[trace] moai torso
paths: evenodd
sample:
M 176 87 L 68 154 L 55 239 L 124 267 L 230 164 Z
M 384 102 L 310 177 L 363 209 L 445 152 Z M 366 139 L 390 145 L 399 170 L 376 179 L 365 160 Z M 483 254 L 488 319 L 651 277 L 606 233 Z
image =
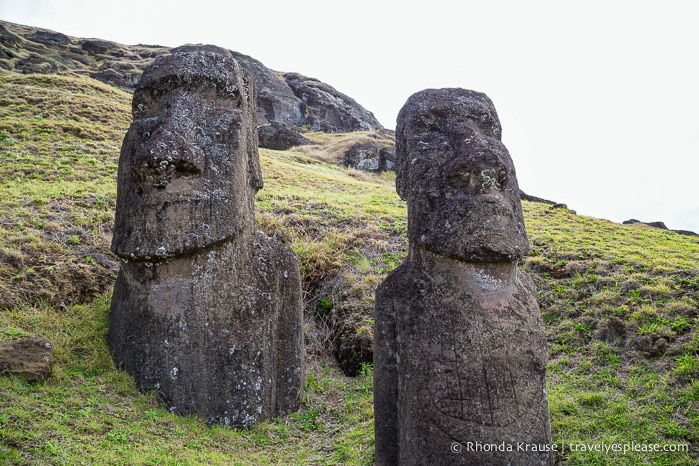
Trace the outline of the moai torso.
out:
M 212 46 L 176 48 L 171 56 L 160 58 L 146 70 L 134 96 L 134 121 L 125 138 L 120 161 L 115 232 L 112 249 L 122 260 L 110 310 L 109 341 L 117 365 L 133 375 L 140 388 L 159 390 L 171 411 L 181 414 L 197 413 L 209 421 L 247 428 L 257 420 L 279 416 L 297 408 L 303 384 L 303 322 L 299 267 L 292 250 L 257 231 L 253 207 L 255 193 L 262 185 L 256 146 L 254 88 L 249 76 L 226 51 Z
M 411 98 L 399 117 L 398 146 L 398 190 L 408 202 L 410 251 L 407 259 L 377 288 L 374 355 L 376 464 L 467 464 L 490 465 L 552 464 L 550 429 L 545 384 L 546 347 L 543 327 L 532 281 L 516 268 L 516 260 L 527 248 L 518 198 L 514 199 L 510 191 L 518 189 L 509 157 L 499 142 L 499 132 L 486 137 L 476 131 L 453 131 L 457 127 L 473 114 L 478 122 L 486 120 L 472 108 L 491 110 L 492 104 L 481 94 L 460 90 L 427 91 Z M 433 150 L 422 173 L 417 172 L 430 143 Z M 493 444 L 504 445 L 504 451 L 491 451 Z M 431 133 L 439 131 L 447 134 L 443 140 Z M 522 452 L 522 448 L 550 451 Z M 471 143 L 470 151 L 457 147 Z M 475 145 L 479 137 L 491 139 Z
M 389 356 L 375 363 L 375 406 L 376 428 L 384 430 L 383 436 L 376 432 L 377 464 L 547 464 L 549 454 L 531 455 L 531 463 L 521 462 L 521 453 L 499 452 L 495 454 L 468 451 L 470 444 L 508 443 L 516 449 L 519 442 L 543 448 L 550 448 L 550 431 L 545 389 L 545 366 L 547 358 L 544 333 L 534 288 L 530 278 L 516 269 L 499 278 L 499 273 L 481 265 L 473 267 L 421 251 L 419 260 L 410 259 L 389 276 L 377 291 L 375 352 Z

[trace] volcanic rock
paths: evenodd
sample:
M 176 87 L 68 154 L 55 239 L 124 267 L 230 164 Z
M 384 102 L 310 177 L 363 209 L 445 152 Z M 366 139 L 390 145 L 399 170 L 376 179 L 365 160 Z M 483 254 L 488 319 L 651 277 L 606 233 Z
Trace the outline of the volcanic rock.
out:
M 353 99 L 330 86 L 314 78 L 310 78 L 297 73 L 285 73 L 284 77 L 286 82 L 293 92 L 302 102 L 301 110 L 305 117 L 305 122 L 315 131 L 320 131 L 330 133 L 373 130 L 382 128 L 381 124 L 377 121 L 373 114 L 362 107 Z
M 394 170 L 394 162 L 395 156 L 393 148 L 384 145 L 378 142 L 365 142 L 359 142 L 351 146 L 344 154 L 344 165 L 364 171 L 377 172 L 390 170 Z
M 38 336 L 26 337 L 13 340 L 8 340 L 0 341 L 0 374 L 14 374 L 22 376 L 30 383 L 43 381 L 48 377 L 53 359 L 53 349 L 51 344 L 45 337 L 37 335 Z
M 294 130 L 283 124 L 273 121 L 272 123 L 258 127 L 259 147 L 275 150 L 286 150 L 301 145 L 309 144 L 310 141 Z
M 258 231 L 254 213 L 254 195 L 263 186 L 257 148 L 255 84 L 251 76 L 227 51 L 214 46 L 188 46 L 174 49 L 172 55 L 160 57 L 146 70 L 133 95 L 133 122 L 124 139 L 119 164 L 115 226 L 112 250 L 123 260 L 113 295 L 109 325 L 109 342 L 116 364 L 132 374 L 142 390 L 159 390 L 171 411 L 183 415 L 196 413 L 209 421 L 246 428 L 258 420 L 276 417 L 297 409 L 304 380 L 303 317 L 299 265 L 291 249 Z
M 379 285 L 376 295 L 374 366 L 374 396 L 376 463 L 380 465 L 464 464 L 493 465 L 532 465 L 553 464 L 545 378 L 547 355 L 544 330 L 533 280 L 517 268 L 517 262 L 528 250 L 514 166 L 500 138 L 501 127 L 493 104 L 485 94 L 461 89 L 424 90 L 410 97 L 398 116 L 396 136 L 396 189 L 408 205 L 409 256 Z M 490 445 L 511 444 L 511 451 L 477 451 L 465 447 L 477 443 Z M 516 450 L 517 444 L 537 446 L 537 452 Z

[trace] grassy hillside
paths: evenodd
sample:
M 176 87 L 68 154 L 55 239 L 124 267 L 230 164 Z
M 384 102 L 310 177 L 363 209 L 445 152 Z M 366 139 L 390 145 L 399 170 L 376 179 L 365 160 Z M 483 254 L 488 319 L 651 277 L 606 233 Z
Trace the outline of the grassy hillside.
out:
M 0 464 L 371 464 L 373 451 L 371 366 L 358 364 L 371 348 L 373 289 L 406 253 L 405 204 L 395 195 L 392 174 L 370 175 L 340 167 L 333 163 L 354 140 L 381 137 L 372 133 L 308 135 L 315 144 L 288 151 L 260 150 L 265 186 L 258 196 L 258 221 L 267 234 L 277 234 L 299 254 L 304 282 L 310 373 L 302 411 L 285 418 L 259 424 L 249 431 L 239 431 L 169 414 L 154 393 L 139 394 L 128 376 L 114 369 L 105 341 L 109 299 L 117 263 L 108 251 L 114 208 L 116 165 L 121 140 L 129 122 L 130 95 L 87 78 L 71 76 L 22 75 L 0 72 L 0 263 L 0 340 L 38 333 L 53 341 L 56 359 L 50 379 L 34 386 L 16 378 L 0 377 Z M 525 201 L 525 219 L 533 249 L 522 265 L 536 277 L 549 343 L 549 394 L 554 441 L 563 449 L 558 464 L 696 464 L 699 460 L 699 239 L 641 226 L 624 226 Z M 602 444 L 689 444 L 690 452 L 572 452 L 568 444 Z M 331 355 L 336 355 L 359 367 L 357 378 L 345 378 Z

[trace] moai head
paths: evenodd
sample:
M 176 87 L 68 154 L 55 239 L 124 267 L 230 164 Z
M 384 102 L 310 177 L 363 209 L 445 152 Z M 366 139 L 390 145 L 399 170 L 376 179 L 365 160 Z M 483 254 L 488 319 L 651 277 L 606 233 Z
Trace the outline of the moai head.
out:
M 132 105 L 133 121 L 124 139 L 119 162 L 116 216 L 112 250 L 119 256 L 133 260 L 156 261 L 188 254 L 234 237 L 255 227 L 253 204 L 255 194 L 262 186 L 257 147 L 255 90 L 248 71 L 241 68 L 228 51 L 212 46 L 185 46 L 173 50 L 171 55 L 159 57 L 145 71 L 135 91 Z
M 526 253 L 528 247 L 514 166 L 507 150 L 501 141 L 501 127 L 493 103 L 485 94 L 463 89 L 427 89 L 411 96 L 398 115 L 396 134 L 396 184 L 398 195 L 408 203 L 408 237 L 411 242 L 437 254 L 465 261 L 486 262 L 512 261 Z

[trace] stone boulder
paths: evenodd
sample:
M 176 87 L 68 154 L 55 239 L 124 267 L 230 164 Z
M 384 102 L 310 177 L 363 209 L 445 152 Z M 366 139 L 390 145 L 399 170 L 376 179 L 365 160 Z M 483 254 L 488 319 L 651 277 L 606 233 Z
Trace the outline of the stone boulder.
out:
M 661 221 L 647 222 L 643 222 L 636 219 L 628 219 L 630 220 L 623 221 L 622 224 L 626 225 L 630 225 L 639 224 L 646 225 L 655 228 L 664 230 L 668 230 L 668 227 Z
M 15 34 L 9 31 L 5 25 L 0 23 L 0 44 L 14 48 L 22 42 L 22 38 Z
M 246 69 L 250 72 L 254 79 L 257 91 L 257 121 L 259 126 L 275 122 L 298 131 L 302 125 L 306 124 L 306 116 L 302 108 L 301 102 L 285 82 L 280 74 L 264 66 L 260 61 L 246 55 L 236 52 L 231 52 L 236 60 Z
M 376 464 L 383 465 L 463 464 L 468 465 L 553 465 L 553 456 L 545 378 L 547 354 L 543 324 L 532 279 L 518 268 L 517 262 L 528 250 L 514 165 L 500 138 L 500 124 L 493 103 L 482 93 L 460 89 L 430 89 L 412 95 L 399 113 L 396 134 L 396 188 L 408 206 L 409 256 L 377 287 L 374 346 L 374 397 Z M 501 451 L 470 449 L 473 444 L 510 446 Z M 527 445 L 527 451 L 518 450 L 517 445 Z
M 113 42 L 109 41 L 94 39 L 83 40 L 80 46 L 85 51 L 89 54 L 94 56 L 101 55 L 105 55 L 122 56 L 125 54 L 119 52 L 115 53 L 113 52 L 119 49 L 119 45 Z
M 46 59 L 45 57 L 35 54 L 31 54 L 28 56 L 17 60 L 15 64 L 15 70 L 24 74 L 52 74 L 59 71 L 59 66 L 54 61 Z
M 667 349 L 669 345 L 668 341 L 662 337 L 650 335 L 640 335 L 633 339 L 630 346 L 637 351 L 641 355 L 647 358 L 657 357 L 663 355 Z
M 301 145 L 310 144 L 310 141 L 297 132 L 285 125 L 277 122 L 272 123 L 260 126 L 258 128 L 259 147 L 275 150 L 286 150 Z
M 681 235 L 687 236 L 691 236 L 695 237 L 699 235 L 695 232 L 687 230 L 680 230 L 670 229 L 666 226 L 664 222 L 660 221 L 648 222 L 643 222 L 639 220 L 635 219 L 628 219 L 630 220 L 623 221 L 622 224 L 627 225 L 643 225 L 663 230 L 668 230 Z
M 117 365 L 133 375 L 138 386 L 145 390 L 159 390 L 171 411 L 183 415 L 195 413 L 212 422 L 246 428 L 259 420 L 278 417 L 298 408 L 304 381 L 303 311 L 298 260 L 289 248 L 258 231 L 254 213 L 254 196 L 263 185 L 257 148 L 255 81 L 227 50 L 212 46 L 185 46 L 157 59 L 146 70 L 133 95 L 133 121 L 125 137 L 119 161 L 115 225 L 112 250 L 122 261 L 111 304 L 108 339 Z
M 393 170 L 395 156 L 394 149 L 379 142 L 367 141 L 363 141 L 353 145 L 344 153 L 343 165 L 363 171 L 377 172 Z
M 383 128 L 373 114 L 361 106 L 353 99 L 330 86 L 316 79 L 307 77 L 297 73 L 284 73 L 284 79 L 295 95 L 302 101 L 301 111 L 305 116 L 305 124 L 309 125 L 312 130 L 330 133 L 373 130 Z
M 12 374 L 21 376 L 31 383 L 43 381 L 48 377 L 53 359 L 53 349 L 51 344 L 45 337 L 37 335 L 38 336 L 26 337 L 13 340 L 8 340 L 0 341 L 0 374 Z
M 49 45 L 54 45 L 65 46 L 71 43 L 69 37 L 62 33 L 44 30 L 39 30 L 28 36 L 28 39 L 42 44 Z

